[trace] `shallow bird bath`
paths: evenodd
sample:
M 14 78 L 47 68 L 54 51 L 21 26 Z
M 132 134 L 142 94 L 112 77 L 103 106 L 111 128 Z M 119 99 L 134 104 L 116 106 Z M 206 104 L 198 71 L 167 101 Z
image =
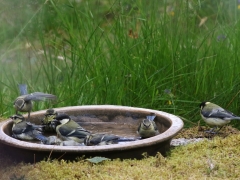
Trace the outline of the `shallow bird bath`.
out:
M 33 142 L 22 141 L 11 137 L 12 120 L 7 120 L 0 123 L 0 148 L 1 148 L 16 161 L 35 162 L 45 159 L 51 159 L 55 158 L 60 159 L 74 159 L 83 156 L 88 157 L 101 156 L 109 158 L 143 158 L 142 154 L 146 151 L 148 155 L 154 155 L 158 152 L 164 155 L 169 151 L 171 139 L 183 128 L 183 123 L 181 119 L 171 114 L 159 111 L 148 109 L 123 106 L 105 105 L 91 105 L 89 106 L 75 106 L 59 108 L 54 109 L 60 113 L 66 113 L 83 127 L 88 130 L 94 133 L 109 133 L 126 137 L 138 137 L 137 130 L 139 123 L 151 113 L 155 113 L 156 115 L 155 121 L 160 133 L 160 134 L 150 138 L 112 145 L 96 146 L 68 146 L 46 145 Z M 46 110 L 31 113 L 31 123 L 40 124 L 41 120 L 44 116 Z

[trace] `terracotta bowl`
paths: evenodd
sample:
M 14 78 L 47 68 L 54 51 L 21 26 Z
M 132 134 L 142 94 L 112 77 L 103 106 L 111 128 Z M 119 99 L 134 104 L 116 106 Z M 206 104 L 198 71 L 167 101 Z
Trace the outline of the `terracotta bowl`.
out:
M 13 122 L 9 119 L 0 123 L 0 148 L 10 155 L 15 161 L 36 162 L 45 159 L 74 159 L 82 156 L 89 157 L 100 156 L 110 158 L 118 158 L 122 159 L 127 158 L 136 158 L 138 159 L 143 157 L 143 153 L 145 152 L 149 155 L 155 155 L 158 151 L 165 156 L 168 149 L 169 151 L 171 139 L 183 128 L 183 123 L 181 119 L 171 114 L 165 112 L 148 109 L 123 106 L 105 105 L 91 105 L 89 106 L 75 106 L 59 108 L 54 108 L 60 113 L 66 113 L 73 119 L 78 122 L 81 126 L 90 131 L 96 133 L 102 132 L 106 133 L 110 133 L 126 137 L 138 137 L 137 128 L 140 122 L 150 113 L 155 113 L 157 117 L 154 120 L 159 130 L 160 134 L 150 138 L 118 144 L 99 146 L 68 146 L 46 145 L 35 142 L 29 142 L 16 139 L 11 137 L 11 130 Z M 37 124 L 40 124 L 41 120 L 44 116 L 46 110 L 41 110 L 43 111 L 32 112 L 30 122 Z

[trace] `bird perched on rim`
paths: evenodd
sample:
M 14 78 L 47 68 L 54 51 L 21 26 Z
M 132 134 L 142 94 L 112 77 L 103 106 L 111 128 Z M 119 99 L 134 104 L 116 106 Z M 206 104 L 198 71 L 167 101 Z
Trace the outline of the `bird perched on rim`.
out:
M 41 121 L 44 126 L 43 130 L 47 132 L 56 132 L 56 127 L 54 123 L 50 123 L 55 119 L 56 119 L 56 117 L 58 114 L 59 113 L 55 110 L 51 108 L 52 109 L 48 109 L 45 114 L 45 116 Z
M 10 117 L 13 121 L 12 132 L 12 137 L 23 140 L 39 140 L 43 142 L 44 143 L 46 142 L 47 138 L 41 134 L 41 130 L 42 126 L 41 125 L 37 125 L 27 122 L 26 121 L 24 117 L 21 115 L 17 114 Z
M 51 122 L 56 124 L 56 131 L 58 136 L 63 140 L 73 140 L 79 143 L 83 143 L 85 137 L 90 134 L 90 132 L 81 127 L 78 123 L 71 119 L 68 115 L 64 114 L 59 114 L 56 118 L 56 119 Z
M 219 106 L 213 103 L 209 102 L 203 102 L 199 105 L 200 107 L 200 114 L 203 120 L 210 126 L 214 126 L 214 128 L 206 132 L 215 133 L 214 130 L 219 127 L 221 128 L 217 131 L 217 132 L 225 125 L 229 123 L 231 122 L 229 121 L 236 119 L 236 120 L 240 120 L 240 117 L 239 117 L 235 115 L 231 112 L 227 110 L 226 110 Z
M 84 144 L 87 146 L 101 145 L 105 145 L 116 144 L 120 142 L 123 142 L 134 141 L 138 139 L 130 138 L 120 137 L 116 135 L 110 134 L 98 133 L 100 134 L 95 133 L 97 134 L 91 134 L 86 136 L 84 140 Z
M 20 96 L 16 98 L 13 104 L 16 111 L 16 114 L 18 114 L 18 111 L 23 112 L 28 112 L 28 122 L 30 119 L 30 113 L 32 109 L 32 101 L 44 101 L 48 99 L 49 100 L 55 100 L 56 98 L 56 96 L 51 94 L 48 94 L 40 92 L 36 92 L 29 94 L 28 95 L 27 89 L 27 85 L 25 84 L 19 84 Z
M 151 113 L 150 115 L 145 118 L 147 119 L 143 119 L 143 120 L 139 125 L 137 132 L 140 136 L 142 138 L 148 138 L 156 135 L 159 134 L 158 128 L 157 127 L 154 121 L 154 120 L 156 116 L 154 113 Z

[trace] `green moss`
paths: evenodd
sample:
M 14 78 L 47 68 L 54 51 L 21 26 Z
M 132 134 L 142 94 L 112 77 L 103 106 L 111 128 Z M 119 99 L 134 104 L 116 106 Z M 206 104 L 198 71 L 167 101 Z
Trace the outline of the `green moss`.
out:
M 36 179 L 82 179 L 149 179 L 151 176 L 151 179 L 206 179 L 204 178 L 218 179 L 222 178 L 229 179 L 237 179 L 240 175 L 240 162 L 239 158 L 240 154 L 240 135 L 231 135 L 225 138 L 216 137 L 212 140 L 208 140 L 175 148 L 171 151 L 167 157 L 163 157 L 160 153 L 153 157 L 146 157 L 141 160 L 121 160 L 117 159 L 103 162 L 98 164 L 93 164 L 83 159 L 76 160 L 75 162 L 69 162 L 64 160 L 58 161 L 57 160 L 51 161 L 42 161 L 34 165 L 21 163 L 14 165 L 2 167 L 0 171 L 3 177 L 9 177 L 14 174 L 18 177 L 24 176 L 27 180 Z

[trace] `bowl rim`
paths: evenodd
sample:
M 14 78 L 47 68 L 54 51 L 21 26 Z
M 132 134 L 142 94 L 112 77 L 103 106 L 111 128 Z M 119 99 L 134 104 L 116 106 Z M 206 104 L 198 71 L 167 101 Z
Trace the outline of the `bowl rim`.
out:
M 124 110 L 128 111 L 135 112 L 139 111 L 148 113 L 151 112 L 156 113 L 157 116 L 161 116 L 171 121 L 171 126 L 164 132 L 156 136 L 141 140 L 137 141 L 133 141 L 122 144 L 118 144 L 98 146 L 66 146 L 50 145 L 38 144 L 20 140 L 13 138 L 3 132 L 3 127 L 13 121 L 10 119 L 0 122 L 0 143 L 3 143 L 7 145 L 23 149 L 38 151 L 43 151 L 66 152 L 77 152 L 81 153 L 98 152 L 106 152 L 116 150 L 123 150 L 139 148 L 145 146 L 149 146 L 163 142 L 167 140 L 171 140 L 183 127 L 184 123 L 180 118 L 172 114 L 161 111 L 150 109 L 135 107 L 126 106 L 112 105 L 85 105 L 83 106 L 70 106 L 55 108 L 54 109 L 58 111 L 64 111 L 85 110 L 119 110 L 124 111 Z M 36 111 L 31 113 L 31 115 L 37 115 L 44 114 L 47 110 Z M 27 116 L 26 114 L 23 116 Z

